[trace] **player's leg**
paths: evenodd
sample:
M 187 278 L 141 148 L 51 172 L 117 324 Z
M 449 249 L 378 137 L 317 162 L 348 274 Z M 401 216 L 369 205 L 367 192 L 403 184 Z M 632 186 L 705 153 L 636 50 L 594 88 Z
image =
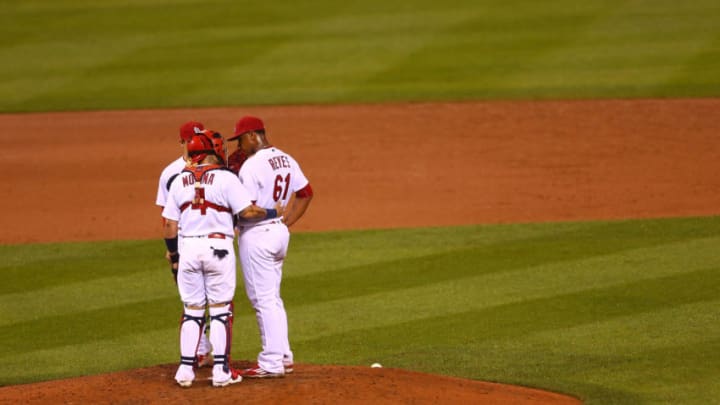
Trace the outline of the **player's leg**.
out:
M 232 302 L 228 303 L 216 304 L 211 304 L 209 308 L 210 318 L 210 337 L 213 347 L 213 355 L 214 359 L 213 372 L 213 385 L 219 387 L 239 382 L 243 379 L 237 371 L 232 369 L 230 365 L 230 358 L 232 338 L 233 310 Z
M 211 354 L 212 348 L 207 336 L 208 318 L 204 323 L 203 331 L 201 331 L 199 344 L 197 350 L 195 364 L 196 366 L 201 367 L 212 364 L 212 356 Z M 180 249 L 186 253 L 182 257 L 193 254 L 197 248 L 192 245 L 197 245 L 197 241 L 187 241 L 184 239 L 180 239 Z M 193 265 L 197 266 L 200 264 L 196 263 Z M 195 292 L 199 294 L 199 289 Z
M 258 365 L 266 374 L 258 376 L 280 376 L 284 374 L 283 358 L 285 353 L 289 348 L 287 341 L 287 319 L 278 291 L 280 285 L 282 272 L 282 260 L 287 244 L 287 232 L 285 227 L 271 225 L 253 228 L 240 234 L 239 247 L 247 296 L 256 312 L 257 321 L 262 343 L 262 350 L 258 357 Z M 285 232 L 278 232 L 281 228 L 285 228 Z M 250 377 L 255 375 L 245 374 Z
M 281 322 L 285 325 L 285 330 L 286 330 L 283 341 L 283 364 L 286 375 L 294 371 L 294 355 L 291 349 L 289 341 L 289 325 L 287 319 L 287 314 L 284 306 L 284 302 L 280 295 L 281 288 L 279 284 L 277 288 L 277 299 L 281 308 L 282 318 Z M 282 277 L 282 269 L 284 264 L 284 260 L 287 254 L 289 243 L 289 237 L 290 235 L 288 229 L 283 225 L 280 226 L 285 230 L 278 230 L 281 234 L 278 238 L 282 244 L 279 252 L 276 258 L 277 262 L 275 263 L 279 266 L 279 270 Z M 282 236 L 283 232 L 287 233 L 287 239 Z
M 291 349 L 289 341 L 289 325 L 287 319 L 287 315 L 283 301 L 279 294 L 280 290 L 278 286 L 278 293 L 277 300 L 279 304 L 281 317 L 280 321 L 280 325 L 284 325 L 284 332 L 282 335 L 283 359 L 282 361 L 285 373 L 290 375 L 294 370 L 294 355 Z M 282 266 L 282 262 L 277 263 L 281 269 Z
M 201 332 L 200 339 L 196 355 L 196 363 L 197 367 L 201 367 L 208 366 L 213 364 L 212 346 L 208 337 L 209 331 L 209 316 L 204 325 L 203 331 Z
M 204 307 L 199 307 L 185 306 L 180 327 L 180 353 L 181 351 L 180 365 L 176 373 L 175 379 L 181 387 L 189 387 L 194 379 L 194 374 L 193 367 L 195 364 L 195 355 L 200 337 L 205 321 L 205 311 Z
M 205 257 L 205 280 L 206 292 L 209 304 L 208 308 L 210 317 L 210 342 L 213 349 L 212 353 L 214 358 L 213 371 L 213 385 L 219 387 L 239 382 L 243 379 L 230 365 L 230 358 L 232 338 L 233 308 L 232 302 L 236 285 L 236 263 L 232 239 L 218 241 L 213 241 L 212 245 L 208 245 Z
M 203 285 L 203 277 L 197 257 L 196 247 L 189 243 L 183 243 L 180 248 L 180 257 L 178 277 L 178 289 L 180 297 L 184 304 L 180 327 L 180 348 L 181 360 L 175 378 L 179 385 L 186 387 L 190 386 L 195 377 L 193 369 L 198 344 L 205 320 L 205 310 L 206 300 Z

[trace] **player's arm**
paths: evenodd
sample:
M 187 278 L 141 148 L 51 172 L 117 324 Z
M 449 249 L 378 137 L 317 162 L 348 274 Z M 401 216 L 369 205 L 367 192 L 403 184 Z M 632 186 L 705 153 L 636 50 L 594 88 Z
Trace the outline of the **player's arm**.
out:
M 166 218 L 162 217 L 162 213 L 167 200 L 169 191 L 171 186 L 173 182 L 179 175 L 179 173 L 176 173 L 167 179 L 166 180 L 165 176 L 161 175 L 156 199 L 156 203 L 160 208 L 162 221 L 162 225 L 164 226 L 166 222 Z
M 310 184 L 307 184 L 306 186 L 294 194 L 294 200 L 288 211 L 284 213 L 284 223 L 289 227 L 298 221 L 305 213 L 310 204 L 314 194 Z
M 284 209 L 281 204 L 277 203 L 273 209 L 265 209 L 254 204 L 249 205 L 240 211 L 237 215 L 242 218 L 249 221 L 257 221 L 261 220 L 274 218 L 282 216 L 284 213 Z
M 171 194 L 168 199 L 167 204 L 163 210 L 162 216 L 164 220 L 163 229 L 163 237 L 167 248 L 165 256 L 171 266 L 171 271 L 177 283 L 177 275 L 179 258 L 178 245 L 178 223 L 180 216 L 180 211 L 175 200 L 174 195 Z
M 169 261 L 171 266 L 171 271 L 177 283 L 177 277 L 179 257 L 178 246 L 178 222 L 171 219 L 166 219 L 163 231 L 163 236 L 167 247 L 166 257 Z
M 228 192 L 231 207 L 245 207 L 235 213 L 240 218 L 250 221 L 257 221 L 279 217 L 284 214 L 284 209 L 281 204 L 277 203 L 273 209 L 265 209 L 256 205 L 252 200 L 251 194 L 241 181 L 240 177 L 234 177 L 229 184 Z

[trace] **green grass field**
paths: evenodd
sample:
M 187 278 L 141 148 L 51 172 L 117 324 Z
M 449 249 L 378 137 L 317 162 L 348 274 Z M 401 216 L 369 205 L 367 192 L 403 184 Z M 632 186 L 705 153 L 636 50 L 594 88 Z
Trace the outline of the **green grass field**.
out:
M 0 112 L 20 111 L 318 103 L 517 98 L 674 97 L 717 96 L 720 92 L 720 6 L 716 0 L 677 1 L 673 0 L 563 0 L 540 2 L 533 0 L 454 0 L 447 2 L 416 0 L 411 2 L 318 0 L 305 2 L 122 0 L 89 1 L 19 0 L 1 1 L 0 52 Z
M 486 226 L 294 234 L 283 286 L 295 352 L 300 363 L 366 365 L 378 361 L 390 367 L 537 387 L 575 394 L 590 403 L 711 403 L 720 393 L 720 321 L 720 257 L 716 254 L 720 238 L 720 217 L 678 219 Z M 5 281 L 0 287 L 0 386 L 177 362 L 177 322 L 182 307 L 162 256 L 163 244 L 159 241 L 0 246 L 0 273 Z M 243 291 L 238 291 L 233 358 L 254 359 L 260 346 L 257 327 Z
M 463 1 L 354 1 L 268 2 L 180 0 L 0 1 L 0 112 L 15 112 L 282 104 L 454 100 L 665 97 L 718 97 L 720 91 L 720 4 L 714 0 Z M 713 404 L 720 395 L 720 257 L 720 217 L 630 221 L 508 225 L 294 234 L 282 292 L 289 311 L 292 342 L 299 362 L 367 365 L 378 360 L 386 366 L 543 388 L 573 394 L 592 404 Z M 162 255 L 164 248 L 160 240 L 0 246 L 0 386 L 177 362 L 177 323 L 181 306 Z M 239 290 L 233 357 L 252 360 L 260 347 L 254 317 Z

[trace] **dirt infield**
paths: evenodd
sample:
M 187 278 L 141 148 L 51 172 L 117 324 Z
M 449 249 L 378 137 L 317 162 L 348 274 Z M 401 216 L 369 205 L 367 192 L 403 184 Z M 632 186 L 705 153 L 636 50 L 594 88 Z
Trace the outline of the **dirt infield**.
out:
M 39 242 L 159 238 L 159 209 L 153 205 L 159 173 L 166 164 L 180 155 L 176 132 L 181 123 L 194 118 L 227 135 L 240 115 L 253 114 L 265 119 L 270 141 L 298 158 L 316 193 L 313 205 L 294 231 L 312 231 L 496 223 L 709 215 L 720 213 L 720 147 L 716 137 L 720 134 L 720 99 L 632 100 L 367 105 L 274 107 L 1 115 L 0 159 L 6 163 L 5 198 L 0 199 L 0 244 Z M 549 393 L 481 382 L 430 376 L 400 370 L 336 367 L 301 366 L 297 373 L 281 381 L 251 381 L 232 388 L 245 403 L 270 398 L 291 398 L 293 403 L 382 402 L 436 403 L 573 403 L 577 400 Z M 171 365 L 84 378 L 0 388 L 0 397 L 42 402 L 60 398 L 72 403 L 99 402 L 153 403 L 176 400 L 187 403 L 202 399 L 210 403 L 233 402 L 226 391 L 200 387 L 182 390 L 173 386 Z
M 243 114 L 255 114 L 265 119 L 270 141 L 293 154 L 301 162 L 317 196 L 307 216 L 297 225 L 297 231 L 620 218 L 716 214 L 720 206 L 720 177 L 716 175 L 719 159 L 720 99 L 668 100 L 479 103 L 245 108 L 0 115 L 0 158 L 5 163 L 4 198 L 0 199 L 0 243 L 158 238 L 159 210 L 154 205 L 158 176 L 163 167 L 180 155 L 176 134 L 181 123 L 194 118 L 225 134 L 231 133 L 234 122 Z

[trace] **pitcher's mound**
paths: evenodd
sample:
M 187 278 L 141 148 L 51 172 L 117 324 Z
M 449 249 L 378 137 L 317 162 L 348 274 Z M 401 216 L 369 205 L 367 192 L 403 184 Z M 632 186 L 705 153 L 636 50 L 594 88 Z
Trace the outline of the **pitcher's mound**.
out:
M 421 373 L 389 368 L 301 365 L 295 364 L 295 372 L 283 378 L 265 379 L 246 379 L 237 384 L 221 388 L 213 388 L 209 380 L 210 368 L 197 370 L 196 379 L 192 387 L 184 389 L 177 386 L 173 378 L 177 366 L 173 364 L 91 376 L 5 387 L 0 388 L 0 396 L 8 403 L 122 403 L 145 404 L 159 403 L 254 404 L 331 404 L 361 403 L 366 404 L 390 403 L 437 404 L 580 404 L 580 400 L 559 394 L 535 389 Z M 249 367 L 249 362 L 232 362 L 235 368 Z

